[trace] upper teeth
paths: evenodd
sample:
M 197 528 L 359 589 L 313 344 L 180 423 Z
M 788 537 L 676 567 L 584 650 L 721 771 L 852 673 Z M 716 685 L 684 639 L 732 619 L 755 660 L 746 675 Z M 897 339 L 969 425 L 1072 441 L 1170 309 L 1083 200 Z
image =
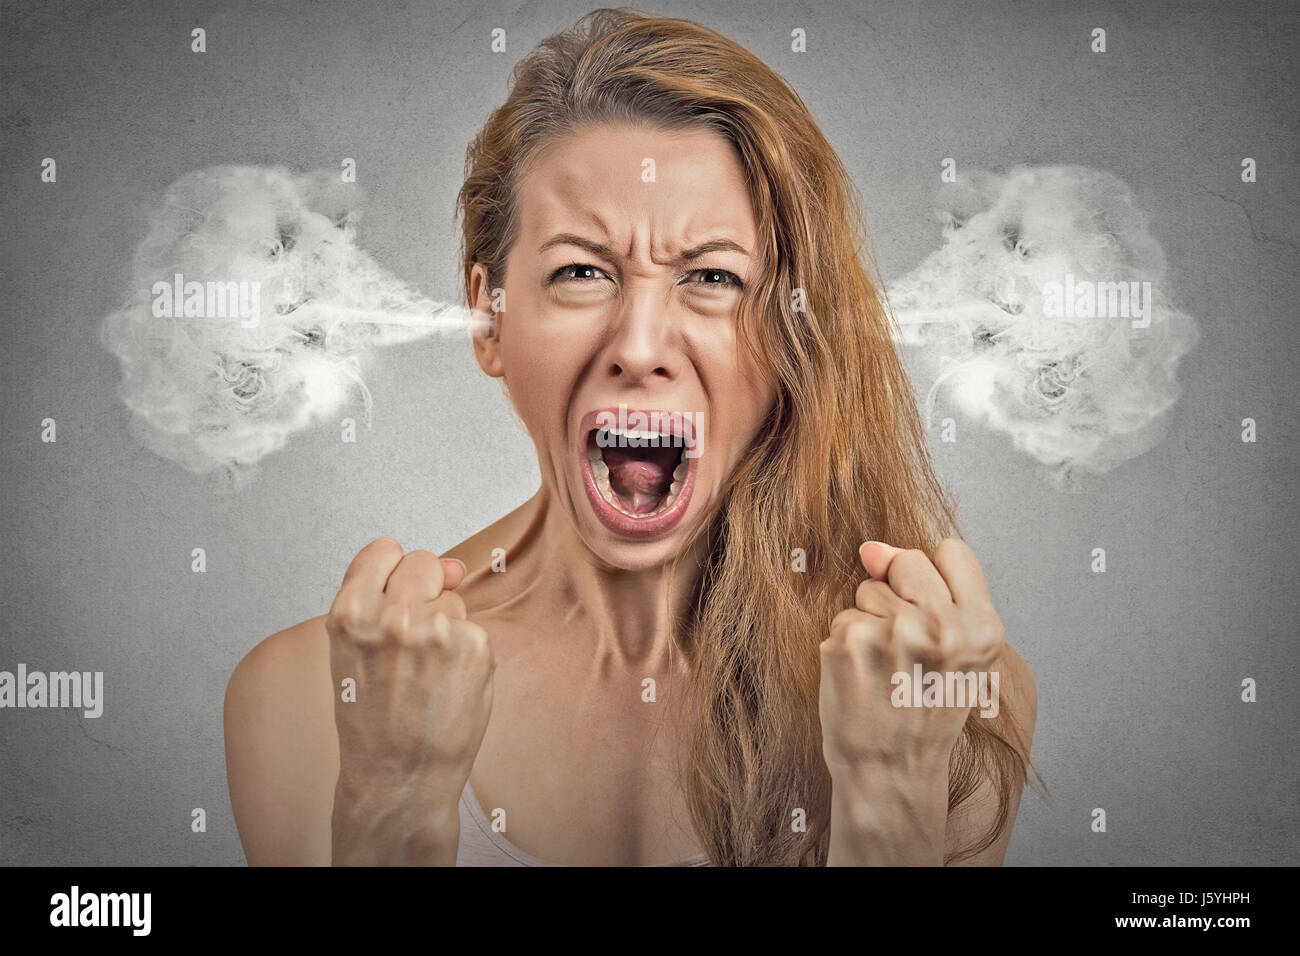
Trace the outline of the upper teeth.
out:
M 656 441 L 660 439 L 665 439 L 670 442 L 681 438 L 673 434 L 634 428 L 622 429 L 616 428 L 603 428 L 598 430 L 608 435 L 617 436 L 625 440 L 650 441 Z M 600 439 L 598 435 L 598 444 Z

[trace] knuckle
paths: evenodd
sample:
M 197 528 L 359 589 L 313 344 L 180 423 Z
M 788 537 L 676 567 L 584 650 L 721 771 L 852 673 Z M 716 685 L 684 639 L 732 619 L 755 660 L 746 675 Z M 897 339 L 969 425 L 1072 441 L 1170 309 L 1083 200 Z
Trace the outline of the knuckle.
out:
M 942 620 L 932 627 L 931 632 L 934 636 L 935 649 L 941 659 L 947 659 L 954 656 L 967 646 L 968 639 L 965 631 L 959 622 L 951 620 Z
M 845 630 L 845 641 L 851 645 L 861 646 L 874 642 L 877 635 L 877 627 L 868 619 L 860 617 L 847 626 Z
M 487 666 L 490 670 L 494 670 L 496 662 L 486 630 L 481 626 L 468 621 L 454 621 L 450 630 L 455 634 L 460 651 L 473 661 Z
M 415 632 L 412 626 L 412 614 L 409 606 L 400 602 L 391 602 L 386 604 L 380 612 L 378 623 L 380 632 L 386 639 L 404 643 L 409 641 Z
M 921 562 L 930 563 L 928 558 L 920 549 L 906 549 L 900 555 L 895 558 L 895 562 L 902 561 L 905 567 L 912 568 L 920 566 Z
M 369 621 L 371 610 L 370 603 L 362 595 L 349 591 L 340 591 L 330 609 L 328 620 L 333 629 L 342 635 L 351 636 L 364 627 Z
M 886 596 L 882 591 L 893 593 L 885 582 L 873 579 L 868 579 L 860 583 L 855 593 L 855 601 L 859 607 L 864 608 L 882 602 Z
M 456 619 L 463 620 L 467 618 L 467 607 L 462 597 L 454 592 L 447 591 L 440 594 L 429 606 L 434 611 L 441 611 L 450 619 Z
M 917 610 L 904 610 L 892 619 L 892 636 L 906 651 L 909 656 L 925 662 L 935 658 L 937 641 L 927 620 Z
M 1000 619 L 996 614 L 991 613 L 979 617 L 974 626 L 974 632 L 980 637 L 981 641 L 989 643 L 999 643 L 1004 640 L 1005 636 L 1004 628 Z
M 438 560 L 437 556 L 425 549 L 415 549 L 405 553 L 403 558 L 403 562 L 410 562 L 413 564 L 427 564 L 435 562 Z
M 454 627 L 459 633 L 463 644 L 475 654 L 491 653 L 491 649 L 486 630 L 481 626 L 469 621 L 455 622 Z
M 891 631 L 894 636 L 907 640 L 918 639 L 927 639 L 929 631 L 928 623 L 920 611 L 913 605 L 908 605 L 899 609 L 891 619 Z
M 389 537 L 379 537 L 370 542 L 364 550 L 371 550 L 381 553 L 395 552 L 398 554 L 404 553 L 401 544 L 393 538 Z
M 888 577 L 890 582 L 897 582 L 901 579 L 906 580 L 914 578 L 930 564 L 930 560 L 922 551 L 915 549 L 907 549 L 896 556 L 890 566 Z
M 832 638 L 842 638 L 845 629 L 854 621 L 858 619 L 862 612 L 854 608 L 849 608 L 841 611 L 835 615 L 831 622 L 829 633 Z
M 976 650 L 982 655 L 995 658 L 1001 654 L 1006 645 L 1005 631 L 1000 621 L 995 619 L 991 621 L 984 621 L 976 626 L 975 635 Z
M 446 652 L 454 646 L 456 635 L 453 621 L 444 614 L 442 617 L 446 618 L 446 626 L 440 626 L 439 614 L 435 611 L 430 620 L 428 641 L 431 645 L 441 652 Z
M 935 557 L 967 557 L 970 549 L 966 542 L 959 538 L 950 537 L 944 539 L 939 542 L 935 549 Z

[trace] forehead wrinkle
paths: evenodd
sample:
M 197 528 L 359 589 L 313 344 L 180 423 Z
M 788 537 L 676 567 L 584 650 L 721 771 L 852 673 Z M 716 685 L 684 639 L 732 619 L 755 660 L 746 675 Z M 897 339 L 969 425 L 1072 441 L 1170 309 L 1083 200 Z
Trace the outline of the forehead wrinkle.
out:
M 688 223 L 677 234 L 679 238 L 675 240 L 660 238 L 655 241 L 651 250 L 652 261 L 664 264 L 674 264 L 688 262 L 707 255 L 734 255 L 752 259 L 754 254 L 752 250 L 751 230 L 733 227 L 729 218 L 725 217 L 705 228 L 693 227 Z M 727 242 L 732 243 L 741 248 L 735 249 L 720 248 L 699 250 L 703 247 Z M 687 253 L 697 253 L 688 258 Z
M 612 210 L 616 215 L 622 213 L 634 221 L 639 213 L 631 202 L 609 194 L 607 183 L 598 179 L 594 190 L 591 182 L 570 168 L 564 168 L 539 184 L 543 210 L 543 231 L 552 234 L 564 232 L 588 234 L 588 230 L 573 227 L 587 225 L 595 228 L 597 234 L 590 237 L 611 248 L 618 246 L 618 233 L 599 210 L 601 201 L 612 200 Z
M 728 203 L 717 203 L 728 207 L 723 209 L 687 202 L 668 208 L 667 220 L 671 220 L 672 226 L 668 231 L 677 241 L 656 236 L 652 244 L 651 256 L 654 262 L 674 263 L 682 260 L 682 254 L 714 240 L 730 240 L 743 249 L 749 250 L 749 258 L 753 258 L 754 230 L 746 220 L 752 216 L 749 193 L 742 188 L 737 194 L 742 212 L 737 215 Z M 735 182 L 728 182 L 722 189 L 710 192 L 713 197 L 726 196 Z M 738 251 L 718 250 L 719 254 L 742 255 Z
M 709 242 L 726 239 L 749 251 L 746 259 L 754 260 L 754 228 L 729 210 L 719 216 L 715 210 L 697 209 L 688 196 L 669 195 L 670 190 L 656 190 L 654 197 L 638 196 L 636 192 L 610 193 L 608 180 L 590 183 L 579 169 L 565 164 L 549 168 L 545 177 L 536 180 L 542 215 L 539 229 L 545 238 L 565 233 L 579 235 L 606 247 L 629 263 L 637 260 L 639 252 L 647 263 L 672 265 L 687 262 L 682 254 Z M 611 223 L 598 210 L 599 201 L 610 201 L 616 217 L 631 220 L 628 231 L 611 229 Z M 659 223 L 669 220 L 676 231 L 672 239 L 661 234 Z M 704 253 L 743 256 L 742 251 L 722 249 Z M 748 212 L 750 196 L 742 188 L 738 198 Z M 698 182 L 699 176 L 682 177 L 688 182 Z M 626 234 L 626 243 L 619 238 Z

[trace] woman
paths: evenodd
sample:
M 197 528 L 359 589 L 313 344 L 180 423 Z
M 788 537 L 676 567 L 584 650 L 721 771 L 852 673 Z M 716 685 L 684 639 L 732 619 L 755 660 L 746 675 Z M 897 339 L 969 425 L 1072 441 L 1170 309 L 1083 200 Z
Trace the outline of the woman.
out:
M 462 194 L 464 286 L 470 306 L 492 318 L 472 335 L 478 364 L 501 381 L 536 446 L 542 486 L 530 501 L 440 557 L 378 538 L 354 558 L 329 613 L 272 636 L 250 652 L 232 676 L 225 709 L 232 803 L 249 863 L 721 864 L 1001 863 L 1027 770 L 1037 700 L 1031 673 L 1006 643 L 976 558 L 962 541 L 929 461 L 924 436 L 877 287 L 861 262 L 865 231 L 849 176 L 798 97 L 749 52 L 694 22 L 602 9 L 542 45 L 516 68 L 511 94 L 470 146 Z M 916 706 L 899 682 L 923 672 L 989 675 L 993 706 Z

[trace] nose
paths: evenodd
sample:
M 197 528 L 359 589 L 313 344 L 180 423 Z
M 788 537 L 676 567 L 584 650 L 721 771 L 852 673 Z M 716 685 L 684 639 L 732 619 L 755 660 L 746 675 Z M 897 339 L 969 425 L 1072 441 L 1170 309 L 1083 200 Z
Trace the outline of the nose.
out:
M 622 298 L 613 321 L 612 334 L 606 352 L 607 371 L 611 378 L 619 379 L 622 385 L 636 386 L 652 383 L 656 380 L 671 381 L 677 377 L 681 361 L 680 347 L 677 341 L 676 322 L 669 305 L 648 286 L 638 289 L 629 289 Z

